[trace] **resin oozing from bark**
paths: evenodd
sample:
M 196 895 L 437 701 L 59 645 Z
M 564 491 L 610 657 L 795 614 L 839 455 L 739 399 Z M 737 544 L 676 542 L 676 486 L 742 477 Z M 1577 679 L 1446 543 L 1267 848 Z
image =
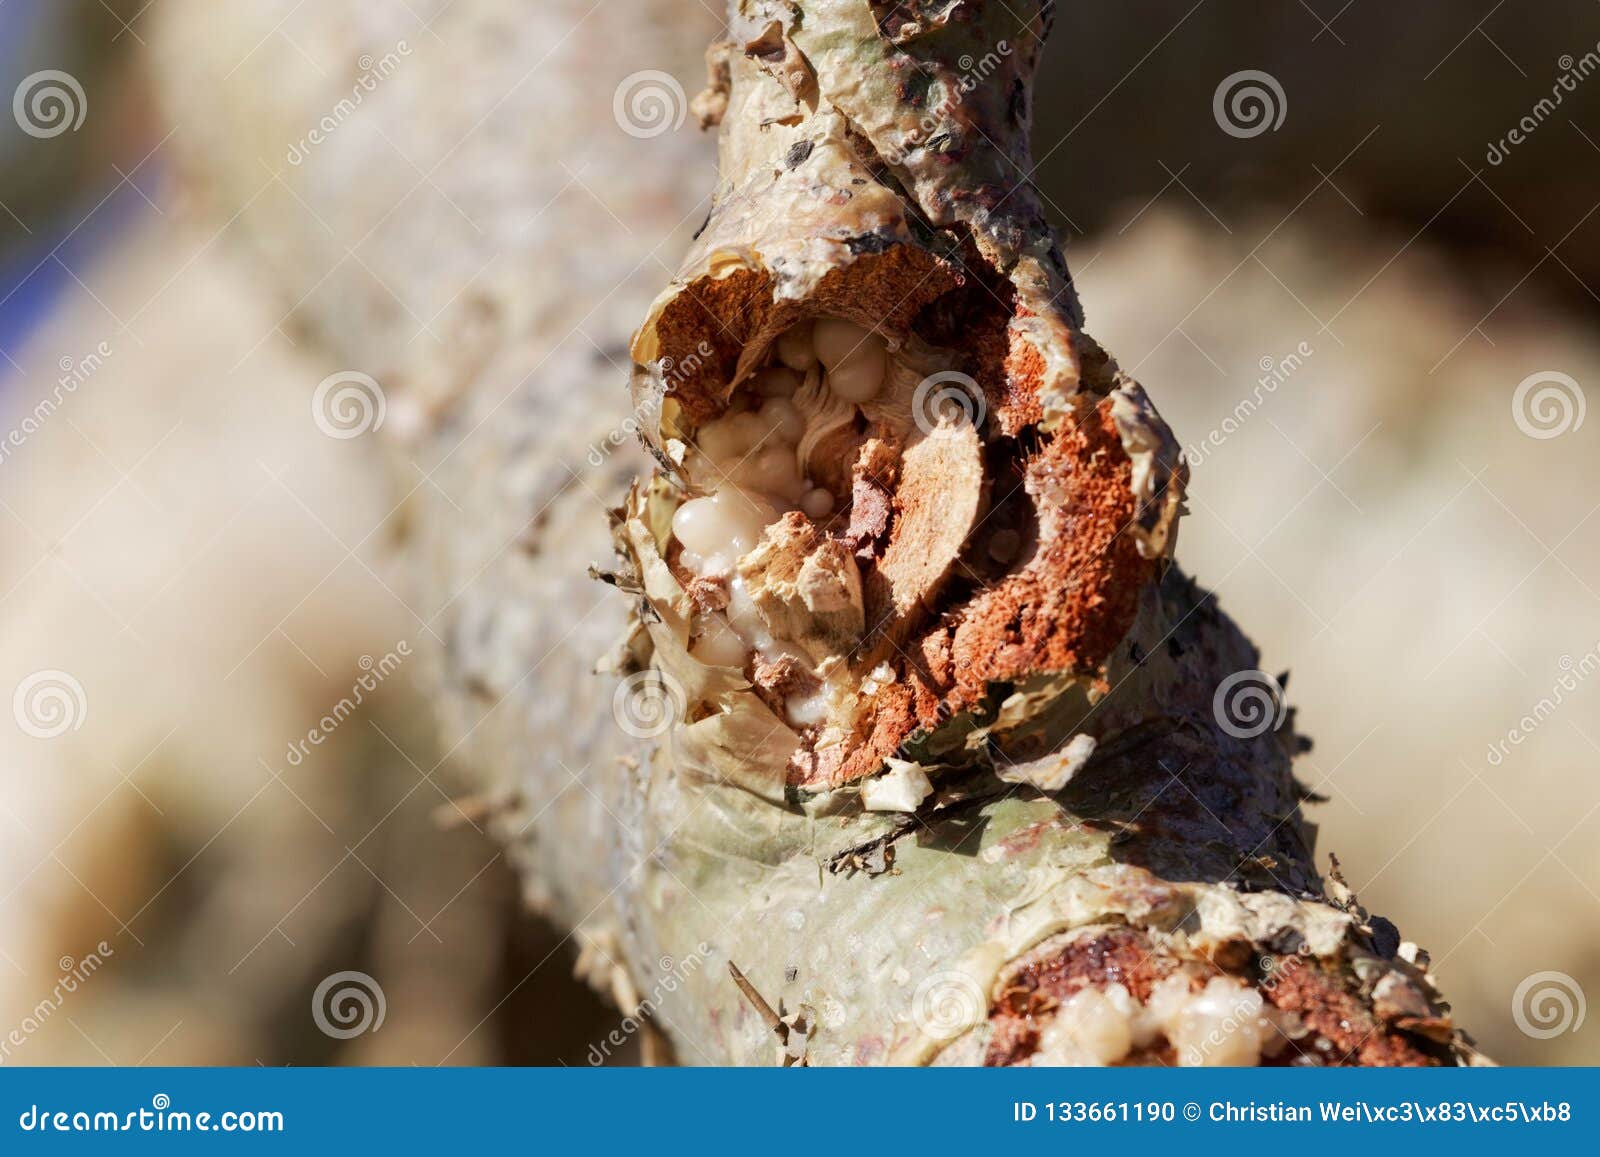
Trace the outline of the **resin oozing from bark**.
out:
M 786 785 L 816 793 L 881 773 L 896 758 L 955 765 L 1014 757 L 1012 731 L 1038 745 L 1038 727 L 1002 724 L 1005 704 L 1020 694 L 1047 712 L 1072 699 L 1080 717 L 1110 688 L 1106 664 L 1136 618 L 1141 593 L 1169 553 L 1183 482 L 1177 444 L 1141 391 L 1078 329 L 1077 300 L 1031 188 L 999 180 L 1026 157 L 1026 104 L 1012 98 L 1032 71 L 1049 14 L 1037 4 L 973 6 L 970 21 L 913 37 L 909 25 L 888 36 L 863 5 L 814 3 L 801 20 L 785 5 L 741 5 L 727 41 L 710 52 L 712 88 L 695 106 L 708 123 L 721 122 L 721 183 L 712 212 L 680 274 L 656 301 L 633 343 L 635 399 L 660 419 L 644 431 L 671 484 L 639 486 L 623 516 L 623 553 L 642 570 L 657 553 L 671 576 L 642 620 L 661 663 L 679 650 L 720 677 L 685 669 L 688 722 L 727 717 L 727 733 L 768 727 L 779 739 L 759 746 L 762 760 L 782 748 Z
M 1087 930 L 1034 953 L 1008 970 L 985 1027 L 983 1054 L 986 1065 L 1045 1064 L 1155 1064 L 1197 1067 L 1255 1065 L 1336 1066 L 1361 1065 L 1429 1066 L 1451 1060 L 1449 1031 L 1430 1039 L 1416 1029 L 1430 1014 L 1439 1015 L 1425 980 L 1404 962 L 1362 957 L 1359 963 L 1382 978 L 1373 987 L 1406 994 L 1404 1001 L 1363 1001 L 1350 962 L 1297 955 L 1249 954 L 1231 962 L 1175 955 L 1153 935 L 1127 927 L 1104 931 Z
M 704 380 L 676 393 L 669 453 L 680 488 L 643 499 L 671 505 L 669 527 L 663 555 L 691 605 L 688 653 L 704 665 L 735 669 L 798 740 L 784 775 L 795 786 L 828 787 L 876 773 L 915 736 L 930 734 L 1022 681 L 1056 674 L 1093 692 L 1105 660 L 1127 631 L 1157 560 L 1128 529 L 1140 506 L 1110 399 L 1096 400 L 1051 434 L 1025 425 L 1023 437 L 1006 437 L 988 414 L 1018 394 L 1016 378 L 1038 359 L 987 356 L 933 344 L 918 334 L 822 315 L 796 320 L 768 340 L 762 355 L 737 357 L 741 382 L 732 390 Z M 723 394 L 715 412 L 703 402 Z

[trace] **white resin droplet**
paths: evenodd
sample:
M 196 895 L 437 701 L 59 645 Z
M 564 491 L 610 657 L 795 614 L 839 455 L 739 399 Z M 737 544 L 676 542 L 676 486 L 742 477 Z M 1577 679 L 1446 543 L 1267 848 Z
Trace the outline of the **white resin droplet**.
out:
M 815 488 L 807 491 L 800 499 L 800 509 L 813 520 L 820 520 L 831 515 L 835 507 L 835 498 L 830 491 L 820 488 Z
M 822 318 L 815 323 L 813 340 L 816 353 L 824 365 L 830 368 L 859 354 L 866 347 L 871 336 L 870 331 L 849 321 L 832 318 Z
M 691 654 L 705 664 L 716 666 L 743 667 L 748 657 L 748 648 L 743 640 L 732 629 L 722 614 L 711 614 L 703 620 L 701 633 L 691 644 Z
M 1170 1036 L 1171 1028 L 1190 998 L 1188 976 L 1178 973 L 1166 978 L 1156 984 L 1142 1007 L 1136 1009 L 1133 1029 L 1135 1045 L 1140 1048 L 1148 1047 L 1160 1036 Z
M 1125 989 L 1116 995 L 1091 986 L 1081 990 L 1061 1006 L 1054 1021 L 1041 1036 L 1041 1051 L 1061 1052 L 1068 1056 L 1076 1055 L 1093 1064 L 1107 1065 L 1125 1058 L 1132 1049 L 1132 1006 Z
M 724 418 L 707 423 L 695 433 L 695 443 L 699 451 L 714 461 L 721 461 L 737 457 L 740 453 L 738 436 L 728 419 Z
M 844 401 L 858 404 L 870 400 L 881 391 L 886 371 L 886 355 L 881 346 L 850 358 L 829 370 L 826 381 L 833 393 Z
M 740 556 L 759 543 L 763 528 L 777 518 L 776 512 L 769 503 L 729 485 L 706 498 L 692 499 L 679 507 L 673 517 L 673 532 L 686 550 L 708 559 L 714 556 Z
M 813 326 L 809 323 L 800 323 L 785 331 L 777 340 L 777 358 L 785 366 L 802 373 L 816 364 L 817 357 L 813 342 Z
M 791 695 L 785 698 L 785 714 L 789 723 L 796 726 L 818 726 L 827 720 L 827 690 L 825 686 L 816 692 L 808 695 Z
M 798 465 L 792 445 L 780 442 L 770 443 L 740 465 L 738 476 L 741 484 L 764 495 L 770 495 L 786 502 L 797 499 L 805 486 L 799 474 Z
M 741 454 L 747 453 L 766 442 L 769 431 L 768 425 L 755 412 L 742 412 L 734 415 L 728 420 L 737 438 L 738 450 Z
M 1213 977 L 1201 992 L 1192 994 L 1168 1032 L 1181 1067 L 1253 1066 L 1259 1063 L 1261 1052 L 1261 995 L 1254 990 L 1220 977 Z
M 996 532 L 990 540 L 988 548 L 989 556 L 998 563 L 1008 563 L 1015 559 L 1021 547 L 1021 537 L 1015 530 L 1003 529 Z
M 773 398 L 764 403 L 759 411 L 759 415 L 775 439 L 793 446 L 799 442 L 806 429 L 805 417 L 794 403 L 786 398 Z
M 743 578 L 734 577 L 729 584 L 730 601 L 725 613 L 733 629 L 753 648 L 765 651 L 773 646 L 774 642 L 763 619 L 750 596 Z

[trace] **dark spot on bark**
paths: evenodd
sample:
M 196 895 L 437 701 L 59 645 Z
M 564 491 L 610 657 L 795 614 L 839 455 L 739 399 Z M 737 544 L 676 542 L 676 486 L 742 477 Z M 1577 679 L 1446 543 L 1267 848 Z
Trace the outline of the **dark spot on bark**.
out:
M 934 77 L 930 74 L 919 69 L 902 78 L 899 90 L 902 101 L 909 107 L 920 109 L 926 105 Z
M 1369 925 L 1371 929 L 1374 953 L 1386 959 L 1392 959 L 1398 951 L 1401 939 L 1398 929 L 1390 920 L 1380 916 L 1374 916 L 1369 919 Z
M 1026 124 L 1027 116 L 1028 102 L 1026 85 L 1019 76 L 1014 82 L 1010 96 L 1008 107 L 1008 113 L 1014 127 L 1021 128 Z
M 871 254 L 879 254 L 885 252 L 896 243 L 893 239 L 877 233 L 866 233 L 846 238 L 845 242 L 847 246 L 854 255 Z

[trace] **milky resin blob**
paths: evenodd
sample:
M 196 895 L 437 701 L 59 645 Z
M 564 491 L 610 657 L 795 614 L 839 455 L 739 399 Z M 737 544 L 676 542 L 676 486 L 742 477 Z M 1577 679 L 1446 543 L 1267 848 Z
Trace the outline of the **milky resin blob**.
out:
M 691 642 L 691 654 L 704 663 L 715 666 L 743 667 L 748 657 L 749 649 L 744 641 L 729 625 L 725 617 L 720 614 L 711 614 L 704 618 L 700 635 Z
M 1201 992 L 1192 994 L 1180 1013 L 1169 1027 L 1169 1037 L 1176 1052 L 1179 1065 L 1187 1067 L 1252 1066 L 1259 1063 L 1262 1051 L 1262 998 L 1258 992 L 1221 977 L 1213 977 Z
M 673 532 L 684 548 L 706 569 L 725 569 L 759 543 L 764 527 L 777 518 L 777 511 L 764 500 L 731 486 L 726 486 L 707 497 L 691 499 L 680 506 L 673 516 Z
M 818 358 L 827 369 L 827 381 L 830 388 L 841 399 L 854 403 L 864 402 L 876 396 L 882 388 L 887 370 L 887 345 L 881 337 L 862 327 L 842 319 L 824 319 L 815 322 L 814 344 Z
M 803 373 L 817 364 L 817 356 L 813 342 L 813 325 L 808 322 L 792 326 L 779 337 L 777 343 L 777 359 L 784 366 Z
M 807 424 L 804 416 L 794 402 L 785 397 L 773 397 L 766 401 L 758 411 L 758 416 L 765 425 L 769 435 L 779 441 L 793 445 L 797 444 L 805 433 Z
M 795 450 L 791 444 L 775 442 L 748 456 L 737 468 L 737 478 L 741 485 L 788 505 L 797 502 L 806 491 L 806 484 L 799 471 Z
M 800 499 L 800 508 L 810 519 L 819 520 L 827 517 L 833 513 L 836 503 L 834 495 L 828 490 L 821 488 L 813 488 L 805 492 Z
M 871 400 L 881 391 L 886 371 L 886 365 L 882 356 L 875 359 L 867 357 L 852 359 L 838 366 L 831 368 L 825 379 L 831 391 L 838 397 L 845 401 L 858 404 Z
M 813 334 L 814 348 L 817 356 L 825 366 L 831 367 L 840 363 L 864 349 L 872 331 L 846 320 L 831 318 L 822 318 L 815 323 Z
M 1125 1058 L 1134 1047 L 1133 1026 L 1135 1006 L 1126 988 L 1118 983 L 1103 990 L 1092 986 L 1080 990 L 1061 1006 L 1054 1019 L 1040 1035 L 1040 1053 L 1050 1063 L 1109 1065 Z
M 795 726 L 816 726 L 825 722 L 827 717 L 827 688 L 826 684 L 814 693 L 790 695 L 785 698 L 785 712 L 788 722 Z

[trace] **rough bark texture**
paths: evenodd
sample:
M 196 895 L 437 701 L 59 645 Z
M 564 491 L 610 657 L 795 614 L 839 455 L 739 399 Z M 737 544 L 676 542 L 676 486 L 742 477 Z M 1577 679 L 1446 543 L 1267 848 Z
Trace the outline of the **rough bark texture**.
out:
M 1088 339 L 1060 250 L 1027 184 L 1029 93 L 1051 6 L 1034 1 L 743 0 L 709 55 L 712 83 L 695 112 L 721 127 L 715 203 L 681 270 L 661 294 L 660 240 L 714 182 L 688 132 L 639 142 L 609 124 L 613 80 L 646 68 L 690 76 L 685 42 L 715 33 L 698 4 L 482 3 L 440 17 L 482 24 L 484 57 L 456 61 L 426 45 L 306 164 L 266 181 L 245 140 L 294 140 L 340 92 L 336 77 L 263 109 L 270 51 L 231 74 L 183 35 L 202 24 L 178 14 L 164 42 L 174 114 L 213 125 L 217 140 L 195 167 L 320 342 L 386 386 L 391 444 L 422 601 L 438 635 L 438 692 L 448 742 L 480 776 L 536 906 L 581 937 L 584 968 L 629 1011 L 645 1001 L 685 1063 L 1020 1063 L 1079 1059 L 1079 990 L 1117 988 L 1141 1006 L 1177 989 L 1197 995 L 1192 1028 L 1177 1014 L 1118 1054 L 1127 1063 L 1205 1061 L 1230 1008 L 1198 997 L 1222 985 L 1283 1034 L 1264 1052 L 1273 1063 L 1460 1063 L 1476 1059 L 1426 977 L 1426 958 L 1317 874 L 1292 772 L 1293 727 L 1228 727 L 1218 688 L 1260 660 L 1236 626 L 1168 561 L 1182 483 L 1176 444 L 1144 394 Z M 894 562 L 937 552 L 945 492 L 895 495 L 879 509 L 863 578 L 916 588 L 880 621 L 894 678 L 861 693 L 867 710 L 836 744 L 817 744 L 787 727 L 737 671 L 700 665 L 687 652 L 697 610 L 665 535 L 694 428 L 726 407 L 784 326 L 820 314 L 880 327 L 912 364 L 954 357 L 983 390 L 980 455 L 986 501 L 1021 493 L 1014 516 L 1034 547 L 1021 561 L 985 571 L 981 518 L 929 577 Z M 643 318 L 631 345 L 635 414 L 658 458 L 616 519 L 619 594 L 585 578 L 584 564 L 610 553 L 599 502 L 639 466 L 608 435 L 631 427 L 610 357 Z M 354 5 L 338 17 L 295 13 L 295 34 L 361 50 L 405 34 Z M 911 813 L 862 810 L 863 785 L 915 763 L 934 788 Z M 395 140 L 419 153 L 426 207 L 363 175 L 391 162 Z M 609 651 L 624 682 L 586 674 Z M 629 711 L 669 708 L 669 727 Z

